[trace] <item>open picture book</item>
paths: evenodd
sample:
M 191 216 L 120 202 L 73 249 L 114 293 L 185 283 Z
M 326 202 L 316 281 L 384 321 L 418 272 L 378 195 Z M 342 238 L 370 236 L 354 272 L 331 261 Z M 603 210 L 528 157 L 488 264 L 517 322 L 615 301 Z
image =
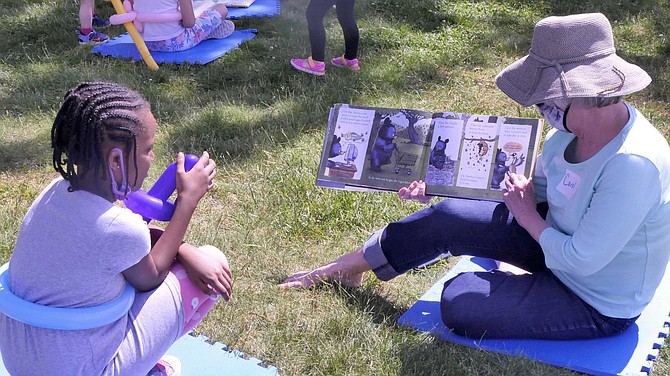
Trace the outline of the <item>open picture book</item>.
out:
M 396 191 L 416 180 L 423 180 L 426 184 L 426 195 L 457 197 L 496 201 L 502 201 L 504 182 L 510 172 L 532 176 L 542 134 L 543 120 L 532 118 L 520 118 L 447 112 L 432 113 L 418 110 L 367 107 L 336 103 L 331 109 L 317 179 L 317 186 L 349 190 Z
M 257 0 L 193 0 L 193 4 L 194 12 L 196 16 L 200 14 L 214 5 L 219 4 L 223 4 L 229 8 L 247 8 L 253 4 Z
M 232 8 L 247 8 L 252 5 L 255 1 L 256 0 L 221 0 L 219 1 L 227 6 L 227 7 Z

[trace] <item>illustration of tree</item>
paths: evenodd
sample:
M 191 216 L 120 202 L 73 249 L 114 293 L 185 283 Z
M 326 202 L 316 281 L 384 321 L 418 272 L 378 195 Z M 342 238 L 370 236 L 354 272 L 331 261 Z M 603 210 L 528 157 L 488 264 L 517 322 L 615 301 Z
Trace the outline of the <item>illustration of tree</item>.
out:
M 410 143 L 418 145 L 424 145 L 425 141 L 425 134 L 419 133 L 415 127 L 416 123 L 420 120 L 422 120 L 426 117 L 424 115 L 416 113 L 406 109 L 403 109 L 399 111 L 405 116 L 408 121 L 408 125 L 407 129 Z

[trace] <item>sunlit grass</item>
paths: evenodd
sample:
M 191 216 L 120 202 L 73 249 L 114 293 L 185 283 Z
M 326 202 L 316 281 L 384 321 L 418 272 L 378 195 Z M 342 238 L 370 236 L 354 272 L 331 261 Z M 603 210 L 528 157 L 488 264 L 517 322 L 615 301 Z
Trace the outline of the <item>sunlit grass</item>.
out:
M 399 327 L 395 321 L 456 260 L 448 260 L 383 284 L 369 274 L 360 290 L 329 286 L 306 291 L 281 291 L 276 285 L 291 272 L 317 266 L 361 245 L 374 230 L 422 207 L 398 201 L 393 194 L 345 192 L 318 188 L 314 184 L 330 105 L 337 103 L 516 116 L 536 116 L 532 109 L 519 107 L 497 89 L 493 79 L 502 68 L 528 52 L 534 23 L 545 16 L 580 12 L 603 11 L 613 22 L 618 54 L 646 69 L 654 79 L 650 88 L 629 98 L 651 122 L 670 137 L 670 25 L 668 1 L 548 1 L 358 0 L 356 9 L 361 32 L 360 73 L 328 67 L 326 75 L 319 78 L 296 72 L 288 63 L 289 58 L 309 55 L 304 14 L 308 0 L 282 1 L 282 13 L 276 18 L 236 20 L 237 29 L 258 28 L 257 37 L 208 65 L 163 65 L 154 73 L 140 63 L 95 55 L 76 42 L 77 4 L 70 0 L 4 0 L 0 2 L 0 226 L 0 264 L 9 259 L 23 216 L 34 198 L 55 175 L 51 167 L 50 128 L 64 92 L 79 81 L 114 80 L 141 92 L 150 101 L 159 125 L 156 142 L 157 157 L 146 183 L 149 187 L 179 151 L 198 154 L 207 149 L 219 165 L 216 186 L 198 207 L 186 239 L 195 244 L 214 244 L 221 248 L 230 260 L 236 282 L 232 302 L 218 305 L 198 328 L 198 332 L 278 367 L 282 375 L 569 375 L 569 371 L 522 359 L 468 349 Z M 342 33 L 332 11 L 326 18 L 328 58 L 342 53 Z M 666 346 L 653 374 L 669 374 Z M 105 1 L 97 3 L 97 14 L 108 17 L 113 11 Z M 115 25 L 106 30 L 112 37 L 124 31 Z

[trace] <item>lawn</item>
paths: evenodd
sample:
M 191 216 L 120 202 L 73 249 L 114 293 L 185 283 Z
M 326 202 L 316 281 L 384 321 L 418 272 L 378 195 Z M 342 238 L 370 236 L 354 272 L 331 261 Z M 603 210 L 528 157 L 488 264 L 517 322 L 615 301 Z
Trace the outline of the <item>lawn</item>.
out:
M 116 81 L 139 91 L 150 101 L 158 123 L 156 159 L 145 188 L 150 186 L 179 151 L 198 154 L 206 149 L 219 165 L 216 186 L 199 206 L 186 238 L 193 244 L 215 244 L 228 255 L 234 275 L 234 293 L 230 304 L 219 303 L 196 331 L 278 367 L 281 375 L 570 375 L 569 371 L 519 358 L 472 350 L 399 327 L 396 319 L 456 260 L 447 260 L 383 284 L 368 274 L 362 288 L 352 289 L 329 285 L 306 291 L 283 291 L 276 287 L 289 273 L 321 264 L 362 244 L 371 232 L 422 207 L 416 203 L 401 203 L 393 194 L 344 192 L 314 187 L 329 107 L 335 103 L 514 116 L 537 116 L 533 110 L 520 107 L 499 91 L 492 80 L 502 68 L 528 52 L 534 23 L 545 16 L 598 11 L 608 16 L 613 25 L 618 54 L 648 71 L 654 80 L 649 88 L 628 98 L 666 135 L 670 136 L 670 3 L 666 0 L 558 0 L 358 0 L 356 10 L 361 35 L 360 56 L 362 71 L 354 72 L 329 67 L 325 76 L 316 77 L 295 71 L 287 61 L 309 55 L 304 11 L 309 0 L 283 0 L 280 17 L 235 20 L 238 29 L 257 28 L 259 35 L 223 57 L 207 65 L 163 65 L 154 73 L 141 63 L 93 55 L 90 46 L 78 46 L 76 35 L 78 5 L 72 0 L 4 0 L 0 1 L 0 262 L 8 261 L 25 211 L 46 183 L 57 176 L 51 165 L 50 128 L 65 90 L 84 80 Z M 328 58 L 342 54 L 342 35 L 333 11 L 326 17 Z M 653 375 L 670 375 L 667 346 L 656 365 Z M 99 1 L 96 10 L 101 17 L 114 14 L 110 3 Z M 105 30 L 113 37 L 124 32 L 123 27 L 113 26 Z

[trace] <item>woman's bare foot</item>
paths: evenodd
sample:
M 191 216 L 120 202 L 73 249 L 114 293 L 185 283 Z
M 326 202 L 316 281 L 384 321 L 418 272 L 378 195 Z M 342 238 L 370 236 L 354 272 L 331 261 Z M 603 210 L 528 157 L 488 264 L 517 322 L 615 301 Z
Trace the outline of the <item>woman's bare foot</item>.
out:
M 280 286 L 282 288 L 308 288 L 319 284 L 328 281 L 336 282 L 349 287 L 358 287 L 362 285 L 363 275 L 362 273 L 354 275 L 345 275 L 343 274 L 331 275 L 318 268 L 310 272 L 306 271 L 297 272 L 286 278 Z
M 364 272 L 371 269 L 363 257 L 362 249 L 354 252 L 344 255 L 332 262 L 319 267 L 311 271 L 303 271 L 295 273 L 285 279 L 283 283 L 279 285 L 282 288 L 308 288 L 326 281 L 336 282 L 348 287 L 357 287 L 361 286 Z

